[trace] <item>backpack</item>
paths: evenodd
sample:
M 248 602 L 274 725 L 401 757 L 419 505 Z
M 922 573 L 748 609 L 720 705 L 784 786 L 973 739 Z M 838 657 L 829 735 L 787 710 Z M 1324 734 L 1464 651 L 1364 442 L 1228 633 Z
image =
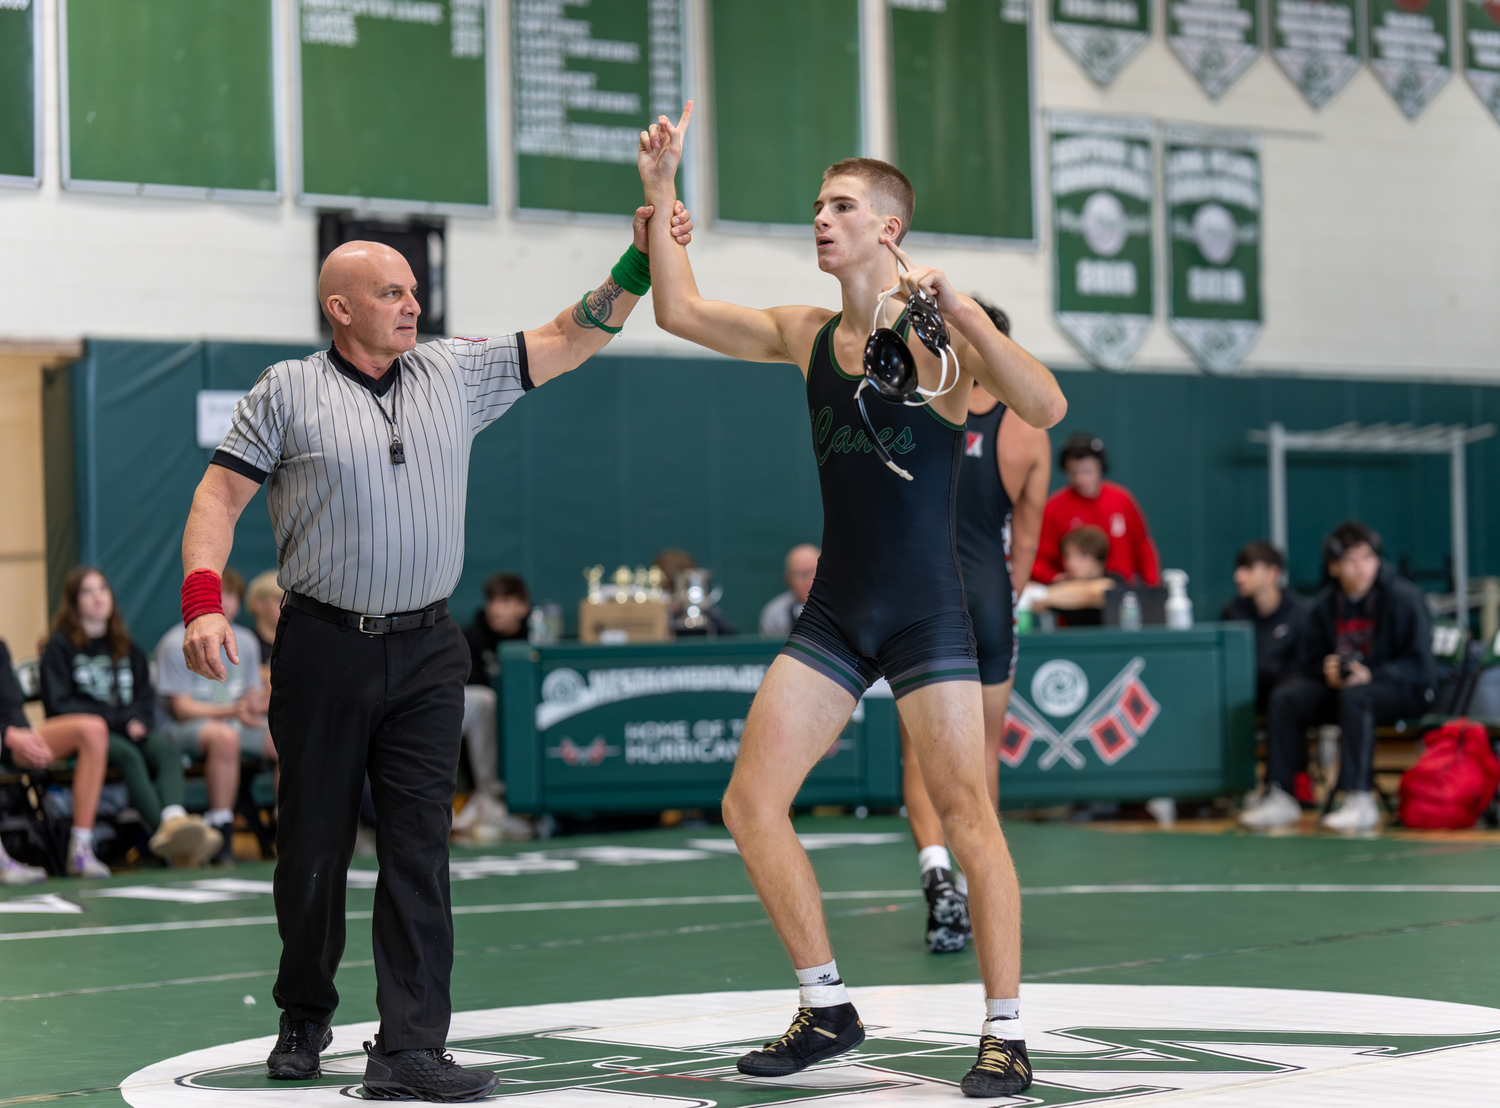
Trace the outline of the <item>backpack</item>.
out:
M 1500 762 L 1492 748 L 1486 728 L 1467 719 L 1452 720 L 1425 736 L 1425 749 L 1414 766 L 1403 774 L 1400 784 L 1399 818 L 1405 827 L 1432 829 L 1466 829 L 1473 826 L 1490 802 L 1500 784 Z

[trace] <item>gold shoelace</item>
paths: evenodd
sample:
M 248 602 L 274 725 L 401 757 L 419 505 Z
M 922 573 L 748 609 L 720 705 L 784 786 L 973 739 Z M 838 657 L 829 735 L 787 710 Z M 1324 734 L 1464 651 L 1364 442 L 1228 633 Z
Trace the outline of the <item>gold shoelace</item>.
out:
M 1006 1049 L 1008 1041 L 987 1035 L 981 1046 L 979 1058 L 975 1068 L 1003 1073 L 1013 1071 L 1023 1076 L 1029 1076 L 1029 1069 L 1019 1054 L 1012 1054 Z
M 812 1023 L 813 1017 L 811 1010 L 806 1008 L 800 1008 L 787 1032 L 777 1040 L 766 1043 L 763 1049 L 772 1051 L 785 1046 L 789 1046 L 791 1041 L 803 1028 Z

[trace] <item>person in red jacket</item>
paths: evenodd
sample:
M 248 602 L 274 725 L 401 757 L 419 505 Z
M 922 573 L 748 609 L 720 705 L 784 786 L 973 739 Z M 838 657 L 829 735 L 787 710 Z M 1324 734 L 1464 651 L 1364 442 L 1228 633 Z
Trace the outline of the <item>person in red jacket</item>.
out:
M 1040 583 L 1049 583 L 1064 573 L 1060 539 L 1069 532 L 1081 526 L 1097 526 L 1109 536 L 1109 550 L 1105 570 L 1132 583 L 1160 586 L 1160 559 L 1140 507 L 1129 491 L 1119 484 L 1103 480 L 1108 465 L 1103 442 L 1092 434 L 1081 432 L 1069 436 L 1059 453 L 1059 467 L 1065 472 L 1068 483 L 1048 500 L 1043 515 L 1038 548 L 1031 576 Z

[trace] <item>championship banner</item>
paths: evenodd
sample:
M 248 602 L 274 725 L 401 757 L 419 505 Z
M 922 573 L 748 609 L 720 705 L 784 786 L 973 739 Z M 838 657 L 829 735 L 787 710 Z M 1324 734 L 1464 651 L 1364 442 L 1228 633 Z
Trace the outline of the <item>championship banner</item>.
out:
M 1461 0 L 1462 30 L 1465 53 L 1465 71 L 1470 85 L 1493 115 L 1500 121 L 1500 0 Z
M 1152 266 L 1152 219 L 1154 196 L 1152 145 L 1153 125 L 1149 119 L 1056 113 L 1049 114 L 1049 166 L 1053 219 L 1056 324 L 1092 363 L 1106 369 L 1124 370 L 1131 365 L 1151 325 L 1154 313 L 1154 284 Z
M 1170 48 L 1210 97 L 1217 99 L 1260 55 L 1259 0 L 1173 0 L 1167 4 L 1167 37 Z
M 1320 108 L 1347 84 L 1361 64 L 1358 30 L 1360 12 L 1357 0 L 1269 0 L 1272 52 L 1274 59 L 1313 108 Z
M 1050 15 L 1052 33 L 1063 48 L 1095 83 L 1103 87 L 1109 85 L 1128 61 L 1149 42 L 1152 33 L 1151 0 L 1050 0 Z
M 1409 120 L 1416 118 L 1452 75 L 1449 0 L 1368 0 L 1367 51 L 1372 71 Z
M 1260 283 L 1260 224 L 1262 201 L 1258 136 L 1253 133 L 1169 123 L 1165 126 L 1164 178 L 1168 247 L 1168 327 L 1201 367 L 1213 373 L 1231 373 L 1239 367 L 1262 331 Z

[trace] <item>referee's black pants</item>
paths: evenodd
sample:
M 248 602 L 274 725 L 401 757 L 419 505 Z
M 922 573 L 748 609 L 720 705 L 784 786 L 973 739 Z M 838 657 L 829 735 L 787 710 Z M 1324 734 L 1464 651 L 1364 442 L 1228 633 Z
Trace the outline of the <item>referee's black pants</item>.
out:
M 450 983 L 454 947 L 448 867 L 451 812 L 461 740 L 464 683 L 471 663 L 466 641 L 453 618 L 442 618 L 434 626 L 384 635 L 366 635 L 285 606 L 279 622 L 273 656 L 269 721 L 281 766 L 274 897 L 283 952 L 273 999 L 291 1018 L 330 1022 L 339 1000 L 333 979 L 345 946 L 345 890 L 365 775 L 369 776 L 377 818 L 378 881 L 375 892 L 372 933 L 382 1037 L 386 1050 L 442 1047 L 451 1017 Z

